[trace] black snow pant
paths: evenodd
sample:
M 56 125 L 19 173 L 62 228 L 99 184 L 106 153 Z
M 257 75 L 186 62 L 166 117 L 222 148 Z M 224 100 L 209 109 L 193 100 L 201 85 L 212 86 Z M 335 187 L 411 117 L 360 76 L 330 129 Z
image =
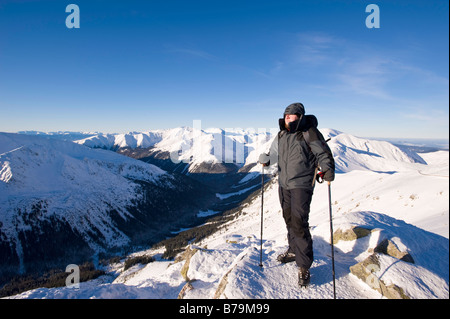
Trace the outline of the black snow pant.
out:
M 289 247 L 289 252 L 295 253 L 297 266 L 300 267 L 309 269 L 313 262 L 313 253 L 312 238 L 309 229 L 309 224 L 308 222 L 311 202 L 313 193 L 313 189 L 304 189 L 300 188 L 288 190 L 279 186 L 279 195 L 284 219 L 286 224 Z

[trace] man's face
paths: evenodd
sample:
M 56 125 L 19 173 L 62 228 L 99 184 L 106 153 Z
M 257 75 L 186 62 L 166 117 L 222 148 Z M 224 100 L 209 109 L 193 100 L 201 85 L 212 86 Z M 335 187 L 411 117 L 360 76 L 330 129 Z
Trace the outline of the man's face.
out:
M 300 118 L 297 115 L 293 114 L 286 114 L 284 120 L 285 120 L 285 124 L 287 124 L 294 121 L 298 120 Z

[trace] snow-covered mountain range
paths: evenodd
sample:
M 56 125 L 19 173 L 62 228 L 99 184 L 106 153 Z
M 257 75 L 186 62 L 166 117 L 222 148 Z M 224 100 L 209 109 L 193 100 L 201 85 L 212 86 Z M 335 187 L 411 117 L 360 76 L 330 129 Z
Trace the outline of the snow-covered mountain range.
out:
M 239 168 L 243 166 L 254 166 L 261 152 L 269 149 L 276 132 L 268 130 L 255 131 L 211 129 L 199 130 L 201 129 L 181 128 L 122 134 L 98 134 L 75 142 L 94 148 L 100 148 L 113 150 L 128 149 L 148 150 L 147 156 L 154 154 L 168 154 L 165 158 L 175 163 L 182 162 L 188 164 L 188 172 L 203 172 L 199 169 L 204 163 L 223 164 L 231 163 Z M 333 129 L 321 129 L 325 138 L 331 138 L 329 145 L 332 150 L 336 160 L 336 168 L 338 172 L 346 172 L 357 169 L 380 171 L 402 169 L 403 163 L 425 163 L 421 157 L 415 153 L 402 150 L 388 142 L 359 138 Z
M 119 220 L 132 219 L 139 215 L 131 207 L 143 197 L 157 196 L 157 201 L 183 190 L 178 184 L 180 173 L 187 178 L 207 183 L 214 194 L 214 186 L 221 181 L 228 186 L 213 195 L 217 201 L 236 201 L 236 208 L 226 213 L 233 217 L 218 227 L 218 231 L 198 241 L 193 236 L 176 263 L 161 258 L 165 247 L 140 251 L 133 255 L 153 255 L 157 261 L 123 270 L 123 260 L 106 268 L 107 275 L 89 283 L 82 283 L 80 289 L 60 288 L 41 288 L 20 294 L 18 298 L 330 298 L 332 292 L 327 189 L 324 185 L 316 185 L 310 217 L 314 243 L 315 261 L 311 269 L 313 286 L 301 292 L 296 286 L 295 264 L 278 265 L 276 255 L 286 249 L 286 232 L 278 200 L 276 177 L 266 183 L 264 198 L 264 222 L 263 269 L 259 268 L 260 197 L 257 191 L 260 180 L 260 166 L 255 164 L 260 153 L 268 150 L 275 135 L 266 132 L 228 131 L 217 129 L 197 131 L 189 127 L 170 130 L 111 135 L 99 134 L 73 143 L 42 139 L 38 141 L 15 134 L 0 134 L 0 194 L 2 254 L 9 247 L 20 250 L 19 241 L 26 248 L 26 237 L 38 229 L 33 226 L 58 216 L 74 229 L 95 243 L 101 238 L 109 239 L 109 247 L 128 242 L 130 234 Z M 336 130 L 321 129 L 334 154 L 338 174 L 332 185 L 332 193 L 335 230 L 345 232 L 357 227 L 369 230 L 363 238 L 337 241 L 336 246 L 337 293 L 339 298 L 380 298 L 386 295 L 388 288 L 377 290 L 355 271 L 370 257 L 378 260 L 372 270 L 377 282 L 383 287 L 400 287 L 403 294 L 411 298 L 449 298 L 448 281 L 449 152 L 445 151 L 423 154 L 405 151 L 387 142 L 359 138 Z M 414 264 L 382 252 L 387 243 L 410 255 Z M 203 216 L 220 212 L 205 206 L 199 215 L 198 206 L 193 214 Z M 111 150 L 142 159 L 137 160 L 117 154 Z M 268 177 L 276 171 L 276 166 L 266 170 Z M 139 191 L 143 182 L 148 192 Z M 164 170 L 148 163 L 160 163 Z M 187 229 L 178 236 L 190 236 Z M 220 170 L 211 163 L 227 168 Z M 252 193 L 243 204 L 238 203 Z M 159 191 L 150 194 L 152 187 Z M 181 171 L 175 167 L 184 164 Z M 94 226 L 90 232 L 86 225 Z
M 262 132 L 238 130 L 208 129 L 203 130 L 196 128 L 183 127 L 173 129 L 144 132 L 135 132 L 124 134 L 98 134 L 75 142 L 94 148 L 100 148 L 112 150 L 132 149 L 141 151 L 133 156 L 148 157 L 167 159 L 174 165 L 182 164 L 183 169 L 177 171 L 187 174 L 192 173 L 224 173 L 232 171 L 248 164 L 255 163 L 256 159 L 249 155 L 250 150 L 259 150 L 263 144 L 267 143 L 271 137 L 270 132 L 262 131 Z
M 141 241 L 162 239 L 169 231 L 196 217 L 197 212 L 202 208 L 201 203 L 214 195 L 183 179 L 176 177 L 153 165 L 109 151 L 89 148 L 75 143 L 46 137 L 16 134 L 0 133 L 0 250 L 2 257 L 2 272 L 10 267 L 21 272 L 36 266 L 35 263 L 56 264 L 61 260 L 87 258 L 94 254 L 126 246 Z M 203 195 L 204 199 L 192 199 L 193 194 Z

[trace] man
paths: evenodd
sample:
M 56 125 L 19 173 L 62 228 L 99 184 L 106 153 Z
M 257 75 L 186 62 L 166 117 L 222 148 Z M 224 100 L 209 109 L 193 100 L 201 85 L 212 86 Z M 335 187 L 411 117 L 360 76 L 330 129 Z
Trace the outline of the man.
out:
M 335 165 L 332 153 L 321 134 L 317 128 L 318 123 L 316 117 L 312 115 L 305 115 L 304 105 L 300 103 L 293 103 L 286 108 L 283 119 L 279 119 L 280 131 L 271 146 L 269 154 L 261 154 L 259 160 L 262 165 L 267 166 L 278 162 L 279 182 L 279 196 L 284 218 L 286 224 L 289 248 L 286 252 L 278 256 L 278 260 L 284 264 L 295 260 L 298 267 L 298 278 L 300 286 L 307 286 L 310 282 L 310 268 L 313 262 L 313 254 L 312 241 L 308 221 L 315 180 L 318 166 L 320 167 L 324 181 L 334 181 Z

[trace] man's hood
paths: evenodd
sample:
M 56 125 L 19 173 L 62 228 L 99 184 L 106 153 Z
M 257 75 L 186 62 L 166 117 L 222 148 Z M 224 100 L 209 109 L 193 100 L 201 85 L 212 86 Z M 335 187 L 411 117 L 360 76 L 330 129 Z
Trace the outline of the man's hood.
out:
M 289 123 L 289 131 L 285 126 L 285 122 L 284 118 L 280 118 L 279 121 L 279 126 L 281 131 L 286 130 L 290 132 L 290 133 L 294 133 L 300 131 L 306 131 L 311 128 L 313 127 L 317 128 L 318 126 L 318 122 L 317 118 L 313 115 L 304 115 L 300 117 L 300 119 Z

